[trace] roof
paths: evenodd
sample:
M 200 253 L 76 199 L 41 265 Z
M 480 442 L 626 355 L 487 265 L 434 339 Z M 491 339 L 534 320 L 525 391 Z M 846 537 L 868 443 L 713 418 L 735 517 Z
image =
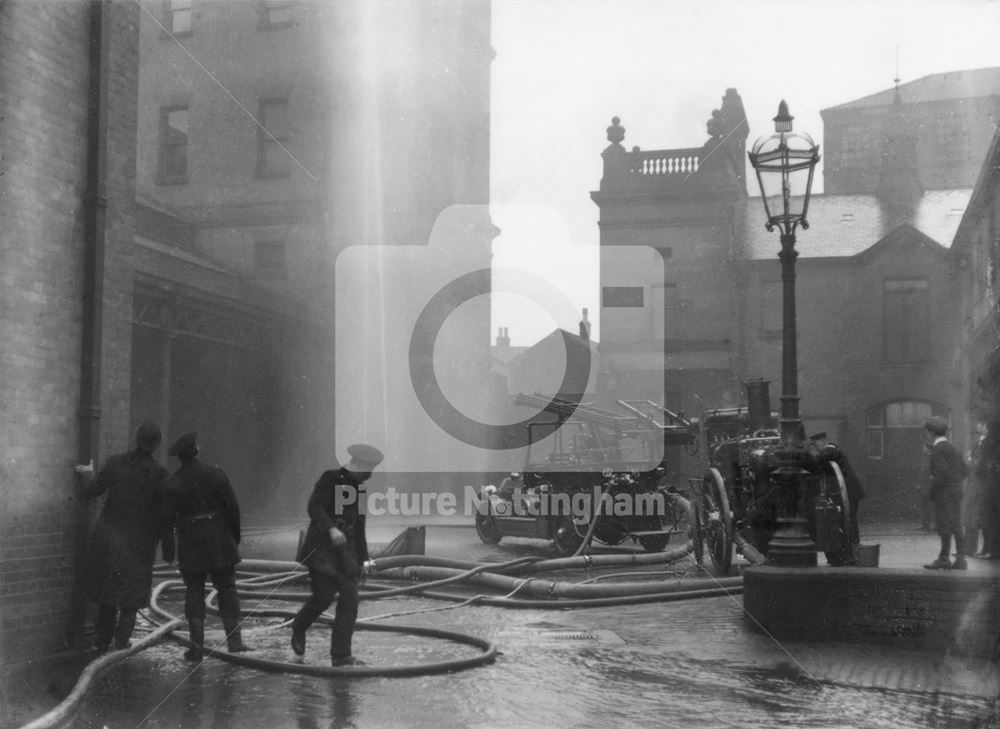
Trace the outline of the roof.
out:
M 898 86 L 903 103 L 919 103 L 952 99 L 1000 96 L 1000 67 L 954 71 L 929 75 Z M 886 106 L 892 103 L 896 88 L 890 88 L 879 92 L 823 110 L 841 110 L 868 107 Z
M 811 197 L 808 214 L 809 230 L 799 233 L 797 249 L 801 258 L 846 257 L 857 255 L 877 243 L 896 227 L 884 212 L 875 194 L 823 194 Z M 935 190 L 925 192 L 912 219 L 908 221 L 912 226 L 945 248 L 950 247 L 972 193 L 971 189 Z M 777 231 L 768 232 L 765 227 L 765 213 L 761 204 L 749 204 L 746 212 L 744 235 L 746 258 L 763 260 L 776 258 L 780 247 Z

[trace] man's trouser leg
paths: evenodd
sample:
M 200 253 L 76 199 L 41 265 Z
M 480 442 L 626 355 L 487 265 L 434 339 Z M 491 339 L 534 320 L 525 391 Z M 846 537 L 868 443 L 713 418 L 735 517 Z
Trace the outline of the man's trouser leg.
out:
M 241 652 L 249 650 L 242 640 L 240 606 L 235 584 L 235 568 L 212 573 L 212 582 L 218 593 L 218 601 L 220 614 L 223 622 L 229 652 Z
M 303 655 L 305 650 L 305 632 L 312 624 L 334 601 L 337 591 L 337 581 L 333 578 L 310 568 L 311 595 L 299 610 L 292 622 L 292 637 L 291 642 L 293 650 L 299 656 Z
M 310 569 L 311 595 L 299 610 L 292 624 L 293 631 L 303 633 L 309 628 L 319 615 L 329 608 L 336 596 L 338 589 L 338 582 L 334 578 Z
M 331 659 L 336 660 L 346 658 L 352 655 L 352 638 L 357 618 L 359 598 L 358 585 L 354 580 L 343 579 L 339 581 L 339 593 L 331 635 Z
M 121 650 L 130 646 L 130 638 L 134 629 L 136 618 L 137 608 L 129 607 L 124 607 L 120 609 L 117 623 L 114 634 L 114 646 L 116 650 Z
M 185 614 L 188 622 L 189 636 L 192 646 L 184 655 L 186 660 L 199 661 L 203 658 L 204 650 L 204 631 L 206 610 L 205 603 L 205 586 L 206 572 L 183 572 L 182 576 L 186 587 L 185 600 Z
M 117 613 L 117 609 L 115 605 L 100 604 L 95 623 L 95 646 L 98 651 L 102 652 L 107 651 L 110 646 L 114 632 Z

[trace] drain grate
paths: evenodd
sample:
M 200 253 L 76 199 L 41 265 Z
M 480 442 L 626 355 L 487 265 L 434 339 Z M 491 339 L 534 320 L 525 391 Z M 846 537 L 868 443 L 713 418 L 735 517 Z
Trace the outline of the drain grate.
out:
M 588 632 L 554 631 L 539 631 L 539 637 L 556 640 L 597 640 L 598 638 L 594 633 Z
M 590 642 L 611 645 L 624 645 L 625 641 L 612 631 L 608 630 L 552 629 L 537 629 L 526 628 L 516 631 L 510 631 L 502 633 L 497 636 L 498 640 L 522 643 L 556 643 L 573 644 Z

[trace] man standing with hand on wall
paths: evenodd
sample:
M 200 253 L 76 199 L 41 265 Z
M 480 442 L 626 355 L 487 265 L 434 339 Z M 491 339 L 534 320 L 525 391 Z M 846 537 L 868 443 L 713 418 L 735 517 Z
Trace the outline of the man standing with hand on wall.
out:
M 383 459 L 383 454 L 372 445 L 356 444 L 347 448 L 350 460 L 346 467 L 324 472 L 316 483 L 307 508 L 311 521 L 302 547 L 299 561 L 308 567 L 312 594 L 293 620 L 291 645 L 296 657 L 304 656 L 306 631 L 317 618 L 337 599 L 337 604 L 331 634 L 330 653 L 332 666 L 364 665 L 352 653 L 351 643 L 358 612 L 358 585 L 363 576 L 375 567 L 369 556 L 365 530 L 364 485 L 374 469 Z

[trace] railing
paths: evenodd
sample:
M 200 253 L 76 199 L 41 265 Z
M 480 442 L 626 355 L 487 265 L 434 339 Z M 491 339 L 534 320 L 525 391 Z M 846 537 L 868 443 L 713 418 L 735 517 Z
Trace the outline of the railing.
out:
M 635 151 L 628 153 L 629 159 L 629 176 L 655 177 L 673 175 L 688 175 L 697 172 L 701 161 L 702 148 L 688 148 L 684 149 L 644 151 Z

